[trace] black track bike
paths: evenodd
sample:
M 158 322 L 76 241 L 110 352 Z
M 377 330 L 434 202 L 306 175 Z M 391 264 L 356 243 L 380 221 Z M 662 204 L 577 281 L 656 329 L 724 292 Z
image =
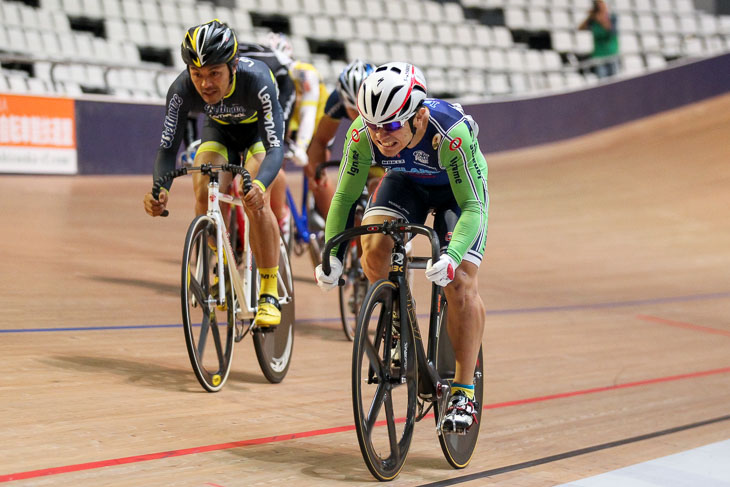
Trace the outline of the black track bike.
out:
M 409 449 L 416 422 L 427 416 L 432 407 L 439 441 L 446 460 L 455 468 L 465 468 L 470 461 L 477 442 L 482 411 L 483 377 L 482 351 L 480 347 L 473 381 L 477 408 L 477 420 L 465 434 L 447 433 L 442 430 L 443 419 L 447 408 L 450 389 L 455 373 L 455 360 L 452 345 L 446 332 L 447 304 L 442 288 L 432 284 L 428 341 L 425 350 L 407 277 L 408 268 L 425 268 L 428 257 L 406 257 L 405 242 L 407 234 L 420 234 L 429 237 L 433 262 L 439 258 L 439 238 L 430 227 L 396 221 L 381 224 L 362 226 L 346 230 L 328 241 L 323 252 L 323 257 L 328 256 L 334 247 L 360 235 L 380 233 L 390 236 L 394 240 L 389 277 L 370 286 L 358 316 L 353 348 L 352 377 L 353 412 L 360 449 L 367 467 L 377 480 L 386 481 L 394 479 L 402 469 Z M 329 258 L 323 258 L 323 271 L 329 274 Z

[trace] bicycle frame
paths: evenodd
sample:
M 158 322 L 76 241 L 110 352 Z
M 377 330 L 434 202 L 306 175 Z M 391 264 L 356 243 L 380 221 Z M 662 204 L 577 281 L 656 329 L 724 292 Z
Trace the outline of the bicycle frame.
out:
M 430 238 L 433 262 L 439 259 L 440 251 L 439 239 L 434 230 L 424 225 L 410 224 L 395 220 L 379 224 L 356 227 L 344 231 L 328 241 L 322 254 L 323 271 L 329 275 L 330 269 L 328 256 L 335 246 L 346 242 L 357 236 L 376 233 L 389 235 L 393 240 L 394 245 L 391 255 L 391 263 L 388 279 L 397 285 L 398 293 L 398 304 L 402 327 L 404 322 L 402 317 L 407 317 L 407 322 L 415 338 L 416 361 L 419 378 L 428 380 L 419 380 L 419 387 L 424 386 L 419 392 L 420 399 L 432 403 L 438 400 L 440 416 L 437 425 L 438 435 L 442 434 L 441 426 L 446 409 L 445 405 L 449 395 L 450 387 L 447 381 L 441 378 L 436 369 L 435 360 L 437 352 L 437 342 L 435 338 L 441 332 L 438 318 L 441 305 L 442 292 L 436 284 L 432 284 L 428 345 L 424 347 L 423 341 L 409 284 L 405 276 L 409 263 L 414 268 L 425 268 L 427 258 L 414 257 L 407 259 L 403 234 L 408 233 L 420 234 Z M 402 357 L 412 352 L 403 348 L 403 341 L 400 342 Z M 386 326 L 386 341 L 390 341 L 391 330 Z M 405 381 L 405 371 L 401 370 L 401 382 Z M 419 420 L 426 414 L 427 410 L 419 414 Z
M 237 268 L 233 250 L 230 243 L 230 235 L 226 229 L 225 236 L 223 232 L 226 228 L 220 205 L 220 201 L 240 207 L 244 206 L 241 199 L 219 191 L 219 186 L 217 173 L 211 173 L 208 188 L 208 208 L 206 216 L 215 223 L 217 248 L 225 251 L 217 253 L 218 263 L 218 268 L 223 270 L 226 259 L 232 278 L 232 285 L 236 301 L 245 303 L 245 309 L 239 306 L 235 310 L 237 318 L 241 319 L 245 313 L 254 313 L 256 308 L 251 298 L 252 274 L 252 260 L 253 256 L 249 244 L 249 230 L 248 219 L 244 211 L 242 216 L 236 211 L 236 217 L 243 220 L 243 235 L 242 241 L 243 245 L 243 278 Z M 219 290 L 219 305 L 225 305 L 225 273 L 220 273 L 218 282 Z M 202 264 L 199 260 L 196 272 L 200 272 L 200 268 Z
M 308 244 L 311 238 L 308 226 L 308 213 L 307 209 L 308 187 L 308 180 L 305 176 L 303 179 L 302 193 L 301 214 L 299 213 L 298 208 L 295 202 L 292 194 L 288 186 L 286 188 L 286 195 L 288 204 L 297 230 L 294 234 L 298 244 Z

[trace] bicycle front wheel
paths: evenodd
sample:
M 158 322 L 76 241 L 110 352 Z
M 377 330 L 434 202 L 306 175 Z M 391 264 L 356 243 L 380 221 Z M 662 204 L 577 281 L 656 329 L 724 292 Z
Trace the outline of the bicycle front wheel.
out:
M 288 252 L 283 240 L 281 239 L 278 275 L 278 290 L 280 298 L 281 314 L 281 322 L 271 331 L 257 331 L 253 334 L 253 338 L 256 355 L 262 372 L 270 383 L 280 383 L 287 374 L 290 363 L 293 346 L 294 334 L 295 313 L 294 292 L 293 281 Z M 254 300 L 258 297 L 258 286 L 254 286 L 255 294 Z
M 209 239 L 215 241 L 215 224 L 205 216 L 199 216 L 191 223 L 186 237 L 182 263 L 181 290 L 181 298 L 183 325 L 187 349 L 193 370 L 201 386 L 209 392 L 216 392 L 222 388 L 230 372 L 233 351 L 235 322 L 231 275 L 227 265 L 222 269 L 218 269 L 216 252 L 209 243 Z M 218 292 L 218 278 L 225 274 L 226 296 L 225 305 L 217 306 L 216 299 Z
M 346 284 L 338 287 L 339 295 L 339 304 L 342 324 L 344 333 L 348 340 L 353 341 L 354 337 L 357 317 L 369 285 L 359 261 L 358 256 L 358 248 L 354 241 L 349 244 L 343 260 L 343 278 Z
M 353 349 L 352 393 L 354 418 L 360 449 L 367 467 L 375 478 L 381 481 L 392 480 L 398 475 L 405 461 L 413 434 L 416 414 L 416 394 L 417 388 L 416 365 L 413 353 L 413 338 L 408 325 L 394 327 L 393 311 L 397 309 L 397 288 L 391 281 L 381 280 L 374 284 L 369 290 L 359 314 Z M 403 348 L 397 341 L 404 341 Z
M 482 348 L 480 347 L 473 381 L 474 387 L 474 401 L 477 408 L 476 421 L 465 434 L 457 434 L 440 432 L 438 437 L 444 456 L 451 466 L 458 469 L 465 468 L 471 460 L 478 438 L 483 406 L 482 402 L 483 394 L 483 365 Z M 435 363 L 439 376 L 452 384 L 455 376 L 455 358 L 452 344 L 447 331 L 447 313 L 448 305 L 442 294 L 439 315 L 439 331 L 436 337 L 437 343 L 437 354 Z M 435 418 L 437 423 L 440 416 L 438 402 L 434 403 Z

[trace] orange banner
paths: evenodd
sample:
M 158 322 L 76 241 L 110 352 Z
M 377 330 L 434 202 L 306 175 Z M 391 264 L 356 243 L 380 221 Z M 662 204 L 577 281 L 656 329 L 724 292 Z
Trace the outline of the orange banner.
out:
M 74 100 L 62 98 L 50 98 L 0 94 L 0 147 L 26 147 L 60 149 L 76 149 Z

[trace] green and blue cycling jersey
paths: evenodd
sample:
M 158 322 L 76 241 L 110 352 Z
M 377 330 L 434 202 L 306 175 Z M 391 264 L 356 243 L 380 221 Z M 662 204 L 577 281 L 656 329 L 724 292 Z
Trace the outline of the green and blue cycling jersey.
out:
M 487 184 L 488 168 L 477 139 L 478 129 L 473 119 L 464 113 L 461 106 L 437 99 L 427 99 L 422 103 L 430 112 L 428 124 L 423 137 L 414 148 L 404 148 L 397 156 L 390 158 L 383 156 L 373 142 L 363 120 L 359 117 L 351 124 L 345 141 L 337 188 L 326 221 L 325 238 L 329 240 L 346 228 L 350 212 L 366 183 L 369 167 L 382 166 L 387 172 L 398 172 L 418 185 L 435 191 L 448 186 L 461 211 L 446 250 L 458 265 L 464 258 L 478 265 L 486 243 L 489 201 Z M 333 249 L 332 255 L 336 255 L 338 249 Z

